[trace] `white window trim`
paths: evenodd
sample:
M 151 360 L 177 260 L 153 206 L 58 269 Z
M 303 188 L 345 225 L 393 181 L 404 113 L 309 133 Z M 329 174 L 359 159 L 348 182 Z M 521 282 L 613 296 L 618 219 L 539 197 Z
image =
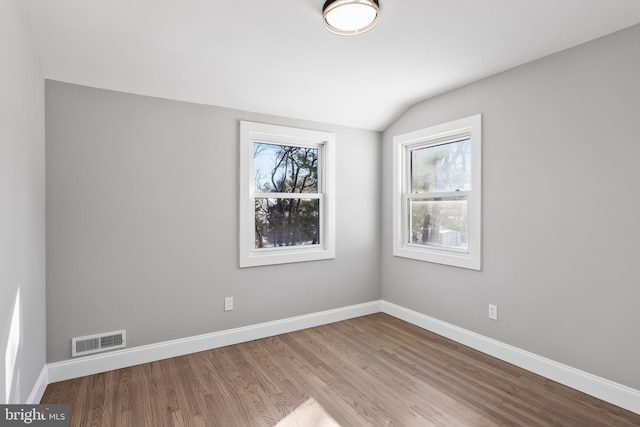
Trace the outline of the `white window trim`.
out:
M 481 216 L 481 191 L 482 187 L 481 178 L 481 144 L 481 114 L 480 114 L 393 137 L 393 252 L 395 256 L 477 270 L 481 270 L 481 233 L 482 229 Z M 407 210 L 407 196 L 409 185 L 409 175 L 407 171 L 410 164 L 408 157 L 409 150 L 417 146 L 425 146 L 438 144 L 446 141 L 458 139 L 467 136 L 471 138 L 471 190 L 466 194 L 467 198 L 468 238 L 467 243 L 468 247 L 466 251 L 413 244 L 408 242 L 409 225 Z M 453 195 L 460 195 L 460 193 L 442 193 L 442 196 Z
M 244 121 L 240 121 L 240 205 L 239 262 L 240 268 L 267 265 L 321 260 L 335 258 L 335 134 L 326 132 Z M 320 198 L 320 244 L 311 246 L 255 249 L 255 216 L 254 169 L 253 158 L 255 141 L 298 146 L 319 147 L 319 195 L 305 194 L 304 197 Z M 290 194 L 292 198 L 303 197 L 297 194 Z

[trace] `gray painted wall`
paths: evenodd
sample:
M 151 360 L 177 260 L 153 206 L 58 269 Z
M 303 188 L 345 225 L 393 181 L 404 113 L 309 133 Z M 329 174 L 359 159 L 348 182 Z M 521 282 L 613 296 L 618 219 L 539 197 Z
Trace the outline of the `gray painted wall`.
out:
M 114 92 L 51 81 L 46 81 L 47 153 L 47 304 L 48 362 L 70 359 L 70 338 L 126 328 L 129 348 L 137 346 L 233 328 L 372 301 L 380 298 L 379 255 L 381 133 Z M 238 269 L 238 141 L 239 119 L 336 132 L 337 181 L 337 256 L 335 260 Z M 229 296 L 235 297 L 235 311 L 223 312 L 223 298 Z
M 640 390 L 640 342 L 637 331 L 640 326 L 640 273 L 638 262 L 640 235 L 640 201 L 637 196 L 640 179 L 640 25 L 500 74 L 415 105 L 385 131 L 383 136 L 382 199 L 383 204 L 382 295 L 385 300 L 625 385 Z M 478 113 L 483 113 L 483 271 L 479 272 L 393 257 L 391 220 L 392 136 Z M 499 321 L 492 321 L 487 317 L 488 303 L 499 305 Z
M 45 296 L 45 153 L 44 84 L 41 67 L 22 2 L 18 0 L 2 0 L 0 4 L 0 250 L 0 403 L 25 403 L 46 361 Z

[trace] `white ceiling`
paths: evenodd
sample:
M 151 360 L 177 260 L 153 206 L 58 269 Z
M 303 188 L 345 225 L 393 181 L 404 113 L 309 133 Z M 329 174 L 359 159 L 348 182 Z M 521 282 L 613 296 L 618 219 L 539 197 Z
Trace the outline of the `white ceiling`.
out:
M 101 88 L 383 131 L 399 114 L 416 102 L 493 74 L 636 24 L 640 22 L 640 0 L 381 0 L 381 18 L 377 27 L 365 34 L 351 37 L 333 35 L 324 29 L 321 16 L 322 0 L 26 0 L 46 78 Z

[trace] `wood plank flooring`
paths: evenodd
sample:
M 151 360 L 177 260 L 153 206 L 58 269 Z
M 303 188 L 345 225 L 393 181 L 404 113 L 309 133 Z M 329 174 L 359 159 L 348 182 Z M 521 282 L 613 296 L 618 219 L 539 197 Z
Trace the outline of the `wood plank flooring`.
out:
M 42 403 L 70 403 L 71 426 L 279 426 L 483 426 L 505 425 L 524 426 L 640 426 L 640 416 L 531 373 L 384 314 L 379 313 L 354 319 L 259 340 L 51 384 L 47 387 Z

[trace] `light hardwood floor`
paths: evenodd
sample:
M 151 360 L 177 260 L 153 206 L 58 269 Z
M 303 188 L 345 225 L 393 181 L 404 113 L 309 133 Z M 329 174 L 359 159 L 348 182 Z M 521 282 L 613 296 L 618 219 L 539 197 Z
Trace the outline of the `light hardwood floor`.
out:
M 482 426 L 505 425 L 530 426 L 640 426 L 640 416 L 511 365 L 387 315 L 381 313 L 259 340 L 52 384 L 47 387 L 42 403 L 70 403 L 71 426 L 275 426 L 283 427 L 298 426 Z

